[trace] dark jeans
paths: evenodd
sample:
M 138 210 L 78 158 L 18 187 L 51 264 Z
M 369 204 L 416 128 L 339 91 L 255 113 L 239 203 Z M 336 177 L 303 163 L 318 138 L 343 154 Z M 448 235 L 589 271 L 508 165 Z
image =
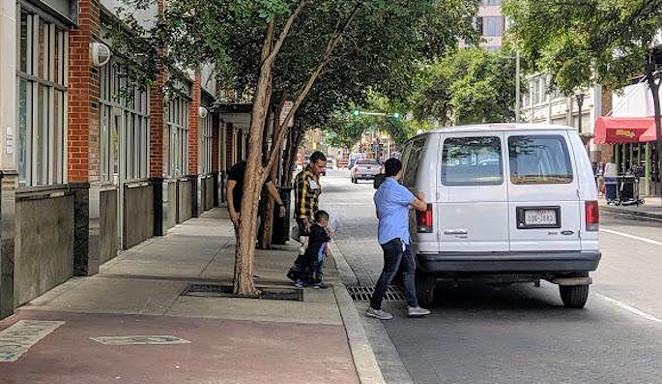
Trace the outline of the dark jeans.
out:
M 403 252 L 403 242 L 399 239 L 394 239 L 382 245 L 384 256 L 384 268 L 376 285 L 375 290 L 370 303 L 370 306 L 375 309 L 381 309 L 381 304 L 386 291 L 389 285 L 397 273 L 402 262 L 402 267 L 405 292 L 405 296 L 409 307 L 417 307 L 418 303 L 417 299 L 414 279 L 415 269 L 415 261 L 409 245 L 407 244 Z

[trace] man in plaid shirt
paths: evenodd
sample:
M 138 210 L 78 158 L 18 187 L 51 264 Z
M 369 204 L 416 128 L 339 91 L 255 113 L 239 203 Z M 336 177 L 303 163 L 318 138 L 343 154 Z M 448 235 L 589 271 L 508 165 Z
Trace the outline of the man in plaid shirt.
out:
M 302 235 L 306 235 L 310 233 L 310 229 L 314 220 L 314 216 L 318 209 L 318 201 L 321 191 L 321 187 L 319 181 L 319 177 L 326 167 L 326 156 L 321 152 L 317 151 L 312 154 L 309 163 L 304 170 L 297 175 L 295 181 L 295 202 L 294 215 Z

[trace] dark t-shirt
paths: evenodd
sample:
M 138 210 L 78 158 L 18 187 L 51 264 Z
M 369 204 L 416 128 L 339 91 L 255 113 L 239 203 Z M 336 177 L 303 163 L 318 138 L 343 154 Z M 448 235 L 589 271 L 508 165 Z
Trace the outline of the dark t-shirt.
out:
M 234 207 L 236 212 L 240 212 L 241 208 L 241 201 L 243 196 L 244 186 L 244 181 L 247 165 L 246 161 L 240 161 L 233 166 L 228 172 L 228 180 L 236 181 L 236 185 L 233 191 L 233 199 Z M 270 175 L 265 182 L 265 184 L 272 180 L 271 179 Z M 264 191 L 264 185 L 263 187 L 263 193 Z

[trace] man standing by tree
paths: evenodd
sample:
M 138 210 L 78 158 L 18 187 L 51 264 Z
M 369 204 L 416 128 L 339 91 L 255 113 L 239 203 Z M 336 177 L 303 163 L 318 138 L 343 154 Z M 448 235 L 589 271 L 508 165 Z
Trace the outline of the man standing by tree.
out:
M 316 151 L 311 155 L 309 164 L 296 176 L 295 183 L 295 206 L 294 213 L 297 224 L 299 227 L 301 235 L 308 235 L 313 221 L 315 212 L 318 210 L 318 202 L 321 191 L 321 187 L 319 181 L 320 174 L 325 170 L 326 164 L 326 157 L 322 152 Z
M 241 202 L 244 190 L 244 180 L 246 172 L 246 161 L 240 161 L 231 168 L 228 172 L 228 180 L 226 189 L 226 193 L 228 204 L 228 210 L 236 231 L 238 227 L 238 219 L 241 208 Z M 283 203 L 279 195 L 278 190 L 272 180 L 268 178 L 265 184 L 265 186 L 268 192 L 273 198 L 280 209 L 280 217 L 284 217 L 286 211 Z

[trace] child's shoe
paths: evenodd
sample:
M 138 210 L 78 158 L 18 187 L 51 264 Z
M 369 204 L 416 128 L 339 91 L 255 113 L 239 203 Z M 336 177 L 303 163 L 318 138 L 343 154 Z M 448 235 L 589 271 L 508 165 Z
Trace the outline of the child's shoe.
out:
M 304 288 L 306 285 L 304 281 L 300 279 L 298 279 L 294 282 L 294 286 L 298 288 Z

